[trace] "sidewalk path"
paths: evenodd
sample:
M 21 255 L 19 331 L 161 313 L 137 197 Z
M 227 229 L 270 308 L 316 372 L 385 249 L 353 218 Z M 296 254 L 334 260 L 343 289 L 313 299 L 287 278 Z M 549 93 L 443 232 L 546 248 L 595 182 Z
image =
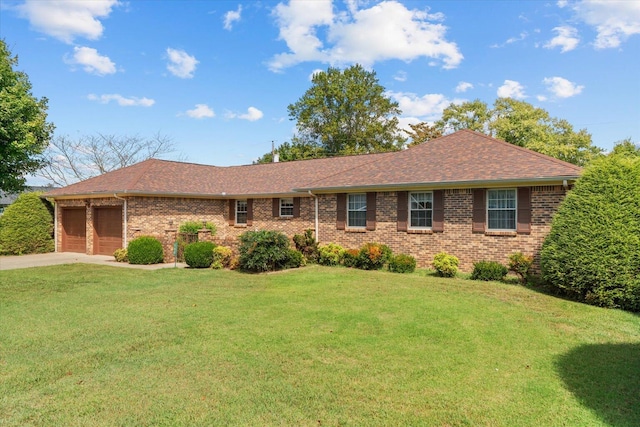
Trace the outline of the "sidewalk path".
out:
M 89 255 L 78 253 L 48 253 L 44 254 L 35 254 L 19 256 L 0 256 L 0 270 L 6 270 L 55 265 L 65 264 L 80 263 L 106 265 L 116 267 L 144 269 L 147 270 L 155 270 L 163 268 L 174 268 L 174 263 L 148 265 L 133 265 L 126 263 L 120 263 L 116 262 L 113 256 L 103 255 Z M 176 267 L 183 268 L 187 265 L 183 263 L 178 263 Z

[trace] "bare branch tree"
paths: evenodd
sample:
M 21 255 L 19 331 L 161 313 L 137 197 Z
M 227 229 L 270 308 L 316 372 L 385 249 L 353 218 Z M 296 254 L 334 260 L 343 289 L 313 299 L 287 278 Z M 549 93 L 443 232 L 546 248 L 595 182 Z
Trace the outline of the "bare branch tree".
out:
M 67 136 L 60 136 L 51 141 L 50 145 L 43 154 L 46 164 L 37 174 L 57 186 L 65 186 L 95 176 L 137 163 L 150 158 L 157 158 L 175 152 L 175 147 L 172 139 L 168 136 L 157 133 L 149 138 L 144 138 L 137 135 L 129 135 L 123 136 L 108 134 L 85 135 L 74 139 Z

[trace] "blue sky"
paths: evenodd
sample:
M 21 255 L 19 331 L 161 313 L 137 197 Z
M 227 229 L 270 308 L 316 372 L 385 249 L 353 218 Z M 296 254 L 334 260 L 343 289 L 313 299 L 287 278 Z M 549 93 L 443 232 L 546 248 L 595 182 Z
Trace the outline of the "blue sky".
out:
M 29 75 L 35 95 L 49 98 L 49 118 L 56 126 L 56 135 L 112 134 L 150 136 L 159 132 L 173 138 L 179 156 L 191 162 L 220 165 L 247 164 L 295 134 L 295 123 L 288 118 L 287 108 L 308 90 L 312 73 L 330 66 L 345 67 L 357 62 L 374 71 L 390 97 L 400 103 L 402 124 L 437 121 L 447 104 L 479 98 L 491 105 L 499 95 L 525 100 L 591 133 L 595 144 L 609 150 L 614 142 L 628 137 L 640 141 L 640 1 L 376 1 L 303 0 L 299 1 L 127 1 L 105 0 L 86 1 L 1 0 L 0 35 L 19 58 L 19 68 Z

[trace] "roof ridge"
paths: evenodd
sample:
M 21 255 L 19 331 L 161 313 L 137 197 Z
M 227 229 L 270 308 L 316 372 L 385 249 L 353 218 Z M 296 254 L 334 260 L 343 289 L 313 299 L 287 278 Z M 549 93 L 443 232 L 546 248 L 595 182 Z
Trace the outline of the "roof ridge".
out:
M 367 166 L 369 166 L 379 161 L 383 160 L 384 156 L 381 155 L 392 155 L 401 153 L 405 150 L 401 150 L 397 151 L 393 151 L 378 153 L 371 153 L 360 156 L 365 156 L 373 154 L 378 154 L 377 158 L 365 163 L 359 164 L 352 167 L 343 169 L 333 174 L 323 176 L 323 177 L 310 182 L 306 185 L 310 185 L 316 182 L 325 180 L 332 177 L 340 174 Z M 339 158 L 342 156 L 336 156 L 333 158 Z

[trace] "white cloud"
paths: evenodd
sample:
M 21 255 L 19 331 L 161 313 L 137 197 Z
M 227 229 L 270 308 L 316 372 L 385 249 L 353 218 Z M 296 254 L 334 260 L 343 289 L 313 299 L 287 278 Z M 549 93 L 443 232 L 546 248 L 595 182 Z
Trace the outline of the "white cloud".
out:
M 545 48 L 551 49 L 556 47 L 560 47 L 562 53 L 568 52 L 576 48 L 579 43 L 580 39 L 577 35 L 577 29 L 573 27 L 569 26 L 560 26 L 553 29 L 557 34 L 556 36 L 552 38 L 549 42 L 544 45 Z
M 492 48 L 501 48 L 507 45 L 515 43 L 522 41 L 528 37 L 528 33 L 525 31 L 520 33 L 517 37 L 512 37 L 506 40 L 504 43 L 500 44 L 496 44 L 489 46 Z
M 65 62 L 72 65 L 81 65 L 86 73 L 95 74 L 101 76 L 116 73 L 116 68 L 115 63 L 111 61 L 109 57 L 100 55 L 96 49 L 85 47 L 74 47 L 74 53 L 72 58 L 65 57 Z
M 455 92 L 458 93 L 463 93 L 470 89 L 471 89 L 474 87 L 472 83 L 466 82 L 460 81 L 462 82 L 459 82 L 455 89 Z
M 503 85 L 498 88 L 497 92 L 497 96 L 502 98 L 506 98 L 523 99 L 527 97 L 524 93 L 524 88 L 519 82 L 510 80 L 505 80 Z
M 399 71 L 393 76 L 394 80 L 398 81 L 403 82 L 407 80 L 407 73 L 403 71 Z
M 627 40 L 629 36 L 640 34 L 640 2 L 633 0 L 623 1 L 601 0 L 581 0 L 577 1 L 563 1 L 558 3 L 558 7 L 570 7 L 575 13 L 578 19 L 595 28 L 598 33 L 594 42 L 594 48 L 601 49 L 619 47 L 622 42 Z
M 238 114 L 231 112 L 227 112 L 225 115 L 226 118 L 231 119 L 238 119 L 247 120 L 252 122 L 261 119 L 263 116 L 263 112 L 258 109 L 254 107 L 250 106 L 248 109 L 246 114 Z
M 443 19 L 443 14 L 431 14 L 423 10 L 410 10 L 396 0 L 387 0 L 368 8 L 359 8 L 362 2 L 354 0 L 348 2 L 348 11 L 334 14 L 331 0 L 303 1 L 292 0 L 287 4 L 281 3 L 277 5 L 273 12 L 280 30 L 280 39 L 286 41 L 289 51 L 274 56 L 268 65 L 272 71 L 279 71 L 287 67 L 306 61 L 317 61 L 334 65 L 359 63 L 366 67 L 372 66 L 375 62 L 393 59 L 398 59 L 408 62 L 421 57 L 431 58 L 433 65 L 442 64 L 443 68 L 456 68 L 464 58 L 455 43 L 447 41 L 445 37 L 446 27 L 438 22 Z M 325 42 L 318 35 L 319 31 L 327 34 Z
M 190 117 L 196 119 L 211 118 L 215 117 L 215 113 L 208 105 L 204 104 L 196 104 L 194 109 L 191 110 L 187 110 L 185 114 Z
M 103 104 L 106 104 L 114 100 L 118 105 L 127 107 L 130 106 L 135 106 L 150 107 L 155 104 L 155 100 L 144 97 L 142 98 L 132 97 L 126 98 L 119 94 L 105 94 L 98 96 L 94 94 L 90 94 L 86 97 L 90 100 L 99 102 Z
M 104 29 L 100 19 L 108 17 L 114 7 L 121 4 L 116 0 L 69 1 L 59 0 L 52 1 L 32 0 L 27 0 L 22 4 L 16 7 L 20 15 L 28 20 L 34 29 L 67 43 L 72 43 L 77 36 L 92 40 L 96 40 L 101 37 Z
M 453 102 L 441 94 L 426 94 L 420 97 L 414 93 L 406 92 L 397 92 L 387 91 L 386 95 L 390 97 L 397 102 L 401 111 L 404 116 L 420 118 L 420 121 L 435 120 L 441 116 L 444 109 Z
M 181 78 L 192 78 L 195 72 L 196 66 L 199 62 L 195 57 L 188 54 L 183 50 L 179 50 L 170 48 L 167 48 L 166 52 L 170 62 L 167 65 L 167 69 L 175 76 Z
M 560 98 L 566 98 L 570 97 L 575 96 L 581 93 L 584 88 L 584 86 L 576 84 L 568 80 L 561 77 L 551 77 L 543 79 L 543 83 L 547 86 L 547 90 L 552 93 L 555 97 Z
M 237 10 L 235 11 L 229 11 L 225 13 L 224 18 L 224 29 L 228 30 L 232 30 L 233 24 L 241 19 L 242 5 L 239 5 Z

